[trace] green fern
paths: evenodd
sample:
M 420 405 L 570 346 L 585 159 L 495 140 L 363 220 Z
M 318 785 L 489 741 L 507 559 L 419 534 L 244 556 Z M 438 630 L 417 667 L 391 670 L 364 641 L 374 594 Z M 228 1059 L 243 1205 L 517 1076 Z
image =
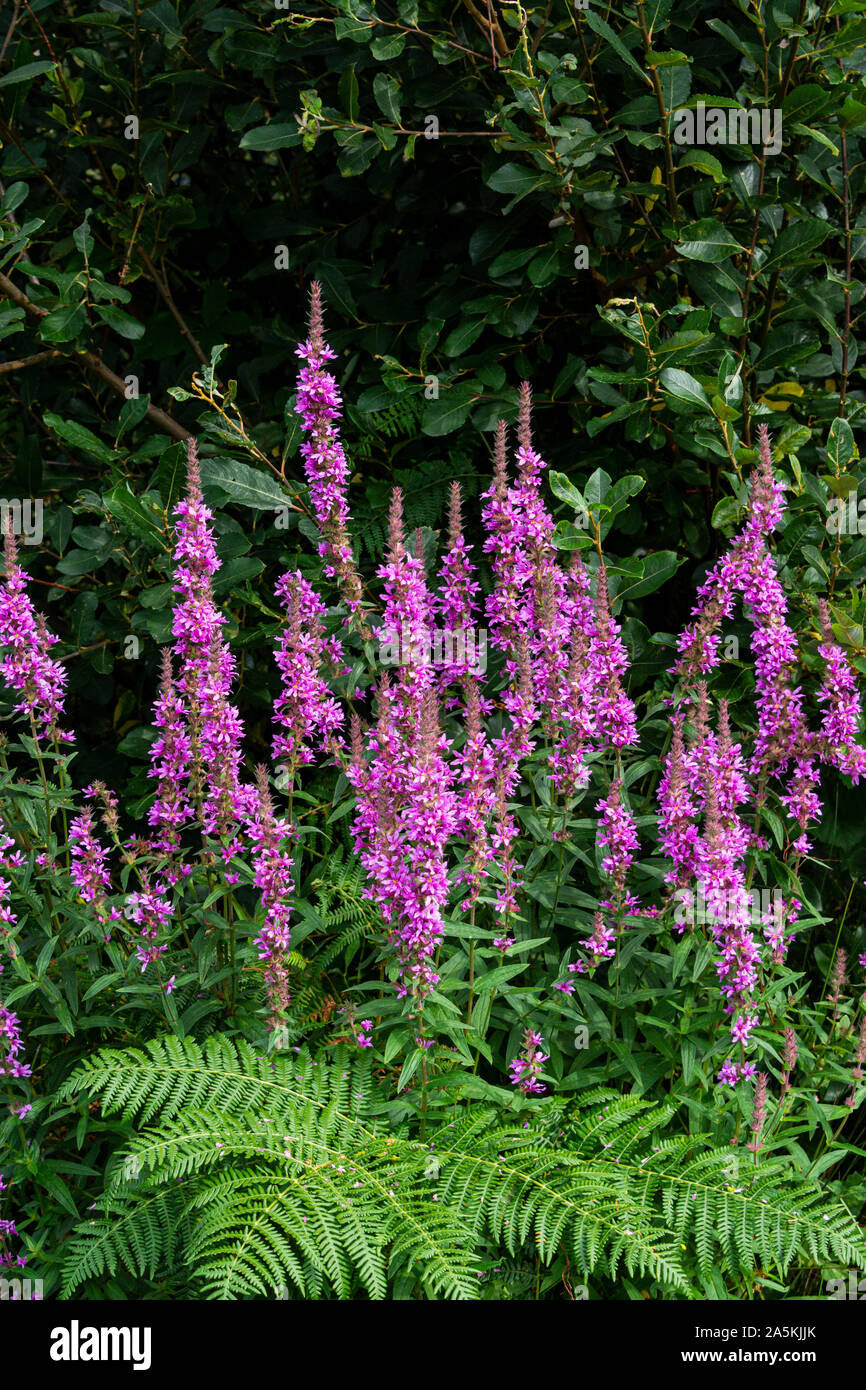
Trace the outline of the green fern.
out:
M 849 1211 L 816 1183 L 799 1181 L 779 1160 L 765 1159 L 730 1180 L 731 1148 L 712 1148 L 699 1136 L 659 1139 L 676 1108 L 600 1089 L 571 1104 L 553 1100 L 539 1105 L 533 1123 L 502 1123 L 500 1112 L 479 1102 L 468 1117 L 438 1129 L 428 1144 L 387 1128 L 368 1056 L 259 1055 L 243 1041 L 212 1037 L 204 1045 L 166 1037 L 143 1050 L 103 1051 L 81 1064 L 63 1094 L 85 1091 L 101 1096 L 102 1106 L 144 1126 L 110 1172 L 100 1218 L 80 1226 L 70 1242 L 64 1293 L 123 1262 L 141 1275 L 195 1269 L 206 1297 L 263 1297 L 290 1285 L 299 1297 L 386 1297 L 393 1271 L 410 1269 L 428 1298 L 477 1296 L 478 1252 L 491 1241 L 513 1255 L 532 1245 L 545 1266 L 565 1252 L 582 1276 L 649 1275 L 673 1296 L 703 1298 L 702 1281 L 718 1270 L 734 1282 L 763 1270 L 784 1277 L 796 1255 L 866 1267 L 865 1241 Z
M 268 1296 L 290 1283 L 301 1297 L 309 1297 L 320 1275 L 339 1297 L 349 1297 L 356 1280 L 372 1299 L 386 1296 L 388 1257 L 404 1256 L 429 1296 L 465 1298 L 473 1295 L 474 1255 L 465 1248 L 458 1214 L 439 1202 L 424 1175 L 430 1152 L 425 1145 L 392 1135 L 373 1113 L 374 1088 L 367 1058 L 349 1065 L 341 1048 L 328 1060 L 315 1061 L 306 1055 L 261 1057 L 245 1042 L 211 1038 L 203 1048 L 188 1039 L 165 1038 L 142 1051 L 102 1052 L 82 1065 L 67 1087 L 67 1095 L 83 1088 L 100 1094 L 103 1107 L 147 1123 L 159 1112 L 160 1122 L 144 1129 L 111 1174 L 99 1219 L 80 1227 L 70 1244 L 64 1287 L 66 1295 L 86 1278 L 124 1262 L 143 1275 L 172 1253 L 150 1230 L 154 1198 L 176 1199 L 180 1181 L 185 1195 L 183 1218 L 192 1229 L 183 1258 L 198 1271 L 207 1297 Z M 129 1204 L 143 1203 L 144 1230 L 137 1232 Z M 129 1179 L 130 1164 L 144 1176 L 135 1191 Z

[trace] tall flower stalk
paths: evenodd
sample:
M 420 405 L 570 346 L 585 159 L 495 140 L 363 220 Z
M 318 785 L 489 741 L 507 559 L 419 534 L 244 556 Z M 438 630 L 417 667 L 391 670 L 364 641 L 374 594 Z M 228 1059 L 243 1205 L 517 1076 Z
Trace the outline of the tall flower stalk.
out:
M 320 285 L 314 281 L 311 291 L 308 337 L 295 351 L 304 364 L 299 373 L 296 410 L 301 417 L 303 430 L 308 437 L 301 444 L 313 515 L 322 537 L 318 547 L 327 577 L 336 578 L 352 619 L 359 620 L 361 615 L 362 585 L 354 560 L 348 527 L 350 518 L 347 500 L 349 469 L 339 431 L 339 420 L 342 413 L 342 398 L 336 379 L 325 364 L 338 356 L 324 340 L 321 293 Z

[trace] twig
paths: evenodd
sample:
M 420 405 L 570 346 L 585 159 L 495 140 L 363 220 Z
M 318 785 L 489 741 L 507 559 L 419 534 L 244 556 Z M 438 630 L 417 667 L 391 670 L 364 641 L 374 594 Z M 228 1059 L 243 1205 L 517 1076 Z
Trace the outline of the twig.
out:
M 485 23 L 485 17 L 478 9 L 472 0 L 464 0 L 464 5 L 482 32 L 488 34 L 490 41 L 494 69 L 498 66 L 497 61 L 497 52 L 501 58 L 509 57 L 509 51 L 507 43 L 503 35 L 497 19 L 493 17 L 489 0 L 487 0 L 488 17 Z
M 15 0 L 14 8 L 10 24 L 3 42 L 2 47 L 0 47 L 0 64 L 2 62 L 17 22 L 20 8 L 21 0 Z
M 54 349 L 40 352 L 27 357 L 7 362 L 0 363 L 0 374 L 11 372 L 31 366 L 61 355 L 58 350 Z
M 152 183 L 146 184 L 146 193 L 139 210 L 138 216 L 135 223 L 118 283 L 122 286 L 129 269 L 129 265 L 135 241 L 147 202 L 152 192 Z
M 126 399 L 126 383 L 97 356 L 86 350 L 74 350 L 69 353 L 58 351 L 58 355 L 78 364 L 97 375 L 117 394 Z M 0 273 L 0 294 L 17 304 L 33 317 L 40 320 L 48 315 L 49 310 L 33 303 L 7 276 Z M 189 438 L 191 433 L 159 408 L 149 403 L 146 413 L 146 418 L 177 440 Z

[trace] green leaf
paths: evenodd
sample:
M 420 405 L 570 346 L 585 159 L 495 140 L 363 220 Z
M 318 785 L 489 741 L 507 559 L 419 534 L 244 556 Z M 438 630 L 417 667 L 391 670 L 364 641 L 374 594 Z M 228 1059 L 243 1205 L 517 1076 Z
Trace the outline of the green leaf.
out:
M 145 330 L 144 325 L 123 311 L 113 306 L 95 306 L 95 313 L 114 331 L 124 338 L 130 340 L 137 340 L 144 336 Z
M 776 239 L 767 257 L 760 267 L 760 274 L 766 275 L 792 264 L 801 263 L 808 260 L 810 254 L 822 243 L 832 230 L 829 224 L 816 219 L 797 222 L 784 229 Z
M 85 305 L 81 304 L 64 304 L 52 311 L 41 320 L 39 331 L 42 339 L 47 342 L 64 342 L 74 340 L 86 327 L 86 318 Z
M 150 401 L 150 394 L 143 394 L 125 402 L 120 412 L 117 435 L 118 440 L 122 434 L 135 428 L 145 418 Z
M 240 148 L 260 152 L 271 151 L 295 146 L 301 143 L 302 133 L 297 123 L 273 123 L 268 125 L 255 127 L 245 133 L 240 142 Z
M 830 428 L 827 446 L 827 457 L 834 470 L 838 471 L 845 468 L 850 459 L 854 456 L 854 439 L 851 427 L 846 420 L 837 417 L 833 421 Z
M 697 407 L 706 413 L 712 414 L 712 407 L 701 385 L 693 376 L 679 368 L 666 368 L 661 373 L 661 384 L 666 391 L 676 399 L 690 405 Z
M 216 489 L 223 493 L 226 499 L 253 510 L 266 511 L 289 505 L 292 499 L 277 479 L 271 475 L 239 461 L 223 456 L 201 459 L 200 470 L 203 487 L 209 490 Z
M 426 436 L 437 437 L 453 432 L 465 422 L 477 397 L 477 393 L 467 385 L 459 384 L 451 387 L 443 387 L 440 400 L 430 401 L 422 419 L 422 431 Z
M 618 508 L 630 498 L 638 494 L 645 486 L 646 480 L 638 475 L 626 475 L 615 482 L 605 498 L 605 504 L 611 510 Z
M 51 71 L 58 65 L 54 62 L 44 60 L 25 64 L 0 78 L 0 88 L 27 81 Z
M 604 502 L 611 487 L 611 478 L 603 469 L 597 468 L 587 481 L 584 488 L 584 497 L 588 507 L 593 508 Z
M 656 551 L 642 558 L 640 572 L 626 577 L 617 589 L 616 596 L 617 602 L 636 599 L 653 592 L 674 575 L 680 562 L 675 551 Z M 621 567 L 609 566 L 609 573 L 618 575 L 621 571 Z
M 550 175 L 513 163 L 506 163 L 494 171 L 486 180 L 487 186 L 495 191 L 514 195 L 513 200 L 503 211 L 507 211 L 528 194 L 550 183 Z
M 485 326 L 485 319 L 467 319 L 462 322 L 447 337 L 442 347 L 443 354 L 450 357 L 459 356 L 469 348 L 480 336 Z
M 103 497 L 103 503 L 106 510 L 119 521 L 134 536 L 161 550 L 167 549 L 167 542 L 162 518 L 131 491 L 128 484 L 125 482 L 118 485 Z
M 566 475 L 554 470 L 548 470 L 548 481 L 552 491 L 559 500 L 566 502 L 577 511 L 583 513 L 587 508 L 582 494 Z
M 692 149 L 683 158 L 678 161 L 677 168 L 694 168 L 708 175 L 718 184 L 726 183 L 728 179 L 719 160 L 708 152 L 702 149 Z
M 614 31 L 597 13 L 594 9 L 590 8 L 585 14 L 586 22 L 609 46 L 645 84 L 652 88 L 652 80 L 648 75 L 638 64 L 623 42 Z
M 726 260 L 731 254 L 746 249 L 716 219 L 704 218 L 690 225 L 684 229 L 682 240 L 676 245 L 676 250 L 686 258 L 706 263 L 716 263 Z
M 394 78 L 383 73 L 379 73 L 374 77 L 373 86 L 373 91 L 375 99 L 380 109 L 387 119 L 397 125 L 401 125 L 400 90 L 400 85 Z
M 92 431 L 74 421 L 68 421 L 49 411 L 43 417 L 46 427 L 65 443 L 74 449 L 85 452 L 104 464 L 112 464 L 117 456 L 114 451 L 103 443 Z
M 559 265 L 559 248 L 551 245 L 533 259 L 528 268 L 528 276 L 532 284 L 538 288 L 544 287 L 557 278 Z

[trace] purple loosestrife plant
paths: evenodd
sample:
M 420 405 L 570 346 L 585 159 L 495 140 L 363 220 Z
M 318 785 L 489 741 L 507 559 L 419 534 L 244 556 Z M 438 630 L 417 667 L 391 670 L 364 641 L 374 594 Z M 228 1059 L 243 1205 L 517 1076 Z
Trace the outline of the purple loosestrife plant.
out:
M 395 696 L 402 711 L 408 716 L 410 709 L 417 708 L 422 692 L 433 682 L 433 669 L 429 662 L 429 636 L 432 624 L 433 600 L 428 590 L 422 554 L 410 552 L 404 535 L 402 490 L 394 488 L 389 513 L 387 559 L 377 572 L 382 582 L 382 621 L 377 635 L 384 654 L 386 648 L 395 649 L 397 664 Z
M 99 920 L 105 925 L 109 921 L 104 901 L 106 890 L 110 889 L 110 875 L 107 865 L 108 851 L 96 837 L 92 810 L 87 806 L 70 823 L 69 832 L 72 860 L 70 871 L 72 879 L 85 903 L 93 903 Z
M 25 860 L 21 851 L 14 849 L 15 839 L 6 833 L 0 820 L 0 947 L 13 959 L 17 956 L 18 950 L 12 931 L 17 925 L 17 919 L 10 906 L 12 884 L 1 874 L 21 868 Z M 23 1047 L 18 1016 L 0 1000 L 0 1074 L 18 1078 L 25 1078 L 31 1075 L 31 1068 L 19 1058 Z M 0 961 L 0 975 L 6 966 Z
M 265 920 L 254 943 L 263 964 L 268 1002 L 268 1027 L 272 1032 L 283 1021 L 290 1001 L 288 959 L 290 947 L 290 923 L 294 890 L 293 874 L 294 860 L 286 848 L 296 834 L 290 822 L 275 816 L 268 785 L 266 769 L 260 765 L 256 774 L 257 798 L 253 812 L 247 817 L 246 830 L 251 843 L 255 885 L 259 892 Z
M 594 706 L 595 673 L 589 656 L 595 631 L 595 616 L 590 587 L 590 578 L 578 551 L 573 553 L 569 569 L 571 631 L 569 639 L 569 656 L 561 698 L 556 712 L 552 751 L 549 758 L 552 786 L 567 800 L 586 787 L 591 773 L 585 758 L 597 740 L 598 731 Z
M 509 1063 L 510 1081 L 526 1094 L 544 1094 L 547 1088 L 540 1080 L 543 1064 L 550 1056 L 542 1051 L 544 1043 L 541 1033 L 527 1028 L 524 1033 L 523 1046 L 520 1055 Z
M 337 580 L 351 619 L 363 625 L 361 580 L 355 565 L 348 528 L 349 516 L 347 497 L 349 469 L 340 437 L 338 424 L 342 410 L 342 398 L 335 377 L 327 370 L 326 363 L 337 358 L 324 339 L 320 285 L 315 281 L 312 286 L 308 338 L 295 351 L 305 364 L 299 372 L 296 411 L 301 417 L 303 430 L 308 437 L 301 445 L 313 516 L 323 538 L 318 547 L 326 576 Z
M 493 588 L 486 601 L 486 616 L 492 644 L 506 655 L 506 669 L 513 658 L 518 632 L 526 626 L 527 616 L 524 593 L 528 571 L 522 536 L 522 527 L 516 512 L 514 496 L 508 481 L 505 421 L 500 421 L 496 431 L 491 486 L 482 496 L 482 520 L 485 532 L 484 552 L 489 555 L 493 576 Z
M 859 744 L 861 710 L 855 674 L 844 651 L 833 637 L 828 605 L 824 599 L 818 602 L 822 640 L 819 650 L 824 664 L 823 676 L 817 699 L 824 707 L 823 717 L 818 737 L 825 760 L 850 777 L 856 785 L 866 773 L 866 750 Z
M 145 871 L 141 875 L 142 889 L 128 896 L 128 914 L 131 921 L 139 928 L 139 941 L 135 952 L 143 974 L 149 965 L 158 963 L 168 949 L 168 941 L 159 939 L 165 937 L 174 913 L 174 906 L 167 898 L 167 890 L 162 884 L 152 887 Z
M 179 846 L 179 830 L 190 821 L 192 810 L 188 793 L 190 767 L 191 741 L 185 717 L 184 706 L 173 679 L 171 654 L 168 649 L 162 649 L 160 693 L 154 712 L 154 722 L 160 733 L 150 748 L 151 773 L 158 778 L 157 798 L 148 811 L 149 824 L 158 832 L 153 845 L 158 850 L 170 852 Z
M 459 770 L 458 799 L 455 818 L 455 832 L 469 843 L 465 864 L 457 875 L 457 881 L 468 884 L 468 896 L 462 904 L 463 909 L 474 909 L 484 880 L 488 877 L 488 865 L 492 855 L 490 822 L 496 801 L 496 764 L 482 721 L 478 683 L 470 678 L 467 683 L 467 700 L 465 724 L 465 739 L 462 749 L 455 754 L 454 761 Z
M 254 790 L 240 781 L 242 725 L 237 711 L 229 698 L 236 663 L 220 632 L 226 620 L 214 602 L 212 580 L 220 565 L 209 523 L 214 515 L 203 503 L 195 441 L 188 440 L 187 493 L 175 508 L 176 524 L 174 591 L 180 596 L 173 611 L 174 652 L 180 671 L 175 683 L 181 699 L 167 711 L 174 721 L 181 708 L 185 712 L 189 745 L 190 799 L 196 807 L 204 832 L 227 838 L 234 834 L 235 825 L 249 807 Z M 184 744 L 175 739 L 171 762 L 178 763 L 187 756 Z M 175 798 L 171 806 L 176 814 L 183 805 L 183 792 L 175 781 Z M 166 714 L 166 694 L 162 692 L 157 706 L 159 718 Z
M 566 572 L 559 563 L 553 539 L 554 523 L 541 495 L 541 480 L 547 465 L 532 444 L 532 417 L 531 390 L 528 382 L 522 382 L 520 394 L 516 464 L 517 481 L 513 491 L 513 511 L 518 523 L 521 551 L 520 573 L 525 597 L 525 619 L 529 636 L 532 682 L 542 728 L 549 733 L 567 696 L 572 616 L 572 598 Z
M 0 1221 L 0 1268 L 8 1268 L 14 1265 L 25 1267 L 27 1263 L 25 1257 L 15 1255 L 10 1244 L 10 1239 L 18 1236 L 15 1220 L 3 1217 Z M 0 1174 L 0 1197 L 7 1189 L 7 1184 L 4 1180 L 2 1172 Z
M 41 615 L 37 614 L 26 592 L 26 578 L 18 562 L 17 548 L 10 516 L 5 520 L 5 573 L 0 595 L 0 673 L 9 686 L 20 698 L 14 709 L 31 717 L 35 732 L 59 741 L 71 739 L 71 735 L 61 730 L 57 724 L 63 712 L 67 674 L 62 665 L 50 657 L 50 649 L 59 640 L 49 632 Z
M 445 631 L 458 641 L 451 659 L 440 673 L 440 687 L 442 691 L 455 682 L 467 683 L 473 673 L 467 652 L 474 649 L 474 635 L 478 612 L 477 596 L 481 587 L 473 577 L 474 569 L 463 533 L 461 514 L 461 495 L 459 482 L 451 485 L 449 501 L 449 545 L 442 559 L 439 574 L 439 587 L 433 601 L 434 610 Z
M 312 586 L 299 572 L 289 572 L 277 583 L 277 593 L 287 613 L 287 619 L 275 657 L 282 679 L 281 690 L 274 707 L 274 722 L 280 729 L 273 742 L 273 756 L 281 765 L 288 779 L 292 780 L 297 769 L 312 762 L 316 752 L 331 745 L 331 741 L 342 727 L 345 715 L 332 695 L 322 672 L 344 667 L 345 657 L 341 643 L 335 638 L 326 637 L 324 631 L 325 608 Z
M 628 667 L 628 656 L 620 634 L 620 626 L 612 617 L 606 571 L 602 563 L 598 570 L 596 600 L 596 625 L 589 644 L 589 662 L 595 689 L 595 715 L 599 747 L 611 747 L 618 750 L 637 743 L 635 706 L 623 687 L 623 677 Z
M 659 841 L 662 852 L 673 864 L 673 868 L 665 874 L 665 881 L 678 890 L 684 889 L 694 882 L 697 868 L 698 840 L 699 834 L 696 819 L 697 808 L 693 792 L 686 775 L 683 729 L 684 715 L 679 712 L 673 716 L 673 731 L 670 751 L 666 759 L 658 791 Z

